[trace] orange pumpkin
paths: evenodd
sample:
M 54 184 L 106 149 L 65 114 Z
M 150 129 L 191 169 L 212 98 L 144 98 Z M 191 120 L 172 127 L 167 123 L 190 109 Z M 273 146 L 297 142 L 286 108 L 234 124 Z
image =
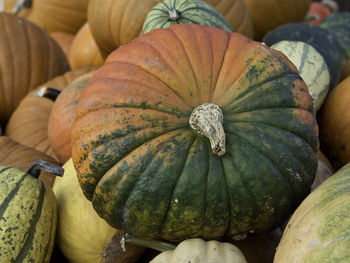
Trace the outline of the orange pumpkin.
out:
M 337 169 L 346 164 L 350 161 L 350 106 L 350 77 L 348 77 L 336 86 L 328 96 L 324 104 L 318 117 L 320 132 L 320 146 L 322 151 L 326 153 L 335 168 Z
M 5 0 L 4 11 L 11 13 L 18 13 L 18 16 L 22 17 L 34 23 L 49 32 L 61 31 L 75 34 L 86 21 L 87 8 L 89 0 L 28 0 L 24 1 L 20 0 Z M 16 10 L 14 9 L 17 3 L 21 3 Z
M 338 11 L 338 3 L 333 0 L 324 0 L 321 2 L 312 2 L 310 6 L 310 8 L 305 19 L 308 23 L 317 26 L 321 23 L 323 19 L 332 13 Z
M 76 70 L 88 66 L 99 66 L 103 64 L 104 60 L 98 47 L 91 33 L 90 28 L 88 23 L 85 23 L 75 36 L 72 43 L 68 58 L 71 66 L 72 70 Z
M 69 53 L 74 36 L 73 34 L 64 32 L 57 31 L 55 32 L 50 33 L 50 36 L 59 44 L 68 59 L 68 57 Z
M 12 113 L 17 107 L 22 99 L 26 96 L 28 92 L 52 78 L 69 70 L 68 62 L 60 46 L 44 31 L 32 23 L 24 19 L 16 17 L 15 15 L 4 13 L 0 13 L 0 73 L 1 77 L 0 88 L 0 124 L 5 125 Z
M 0 136 L 0 164 L 3 166 L 10 166 L 18 169 L 24 172 L 26 172 L 34 162 L 40 159 L 55 165 L 59 166 L 60 164 L 54 159 L 46 154 L 31 148 L 23 145 L 5 136 Z M 39 179 L 44 182 L 51 187 L 52 187 L 56 176 L 49 173 L 43 171 L 40 175 Z
M 266 33 L 271 30 L 285 23 L 302 21 L 307 13 L 310 6 L 311 0 L 243 0 L 247 7 L 251 16 L 253 22 L 254 34 L 254 39 L 261 40 Z
M 43 97 L 38 91 L 43 87 L 50 87 L 61 91 L 77 77 L 90 71 L 93 68 L 87 68 L 76 71 L 70 71 L 47 82 L 28 94 L 22 101 L 10 118 L 6 128 L 6 135 L 16 141 L 24 145 L 45 153 L 54 158 L 57 159 L 50 145 L 48 138 L 48 121 L 52 106 L 53 106 L 53 99 Z
M 88 11 L 88 21 L 90 25 L 92 33 L 104 57 L 120 46 L 129 42 L 140 35 L 144 21 L 149 11 L 158 3 L 163 0 L 104 0 L 103 6 L 100 0 L 90 0 Z M 204 0 L 216 8 L 221 13 L 230 24 L 233 30 L 251 37 L 253 36 L 253 31 L 252 22 L 248 11 L 242 0 Z

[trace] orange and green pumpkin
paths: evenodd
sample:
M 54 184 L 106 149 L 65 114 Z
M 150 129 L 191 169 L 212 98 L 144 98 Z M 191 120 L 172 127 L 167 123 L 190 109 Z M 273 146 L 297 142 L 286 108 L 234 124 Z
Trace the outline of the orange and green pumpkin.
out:
M 211 239 L 224 236 L 239 238 L 253 231 L 258 233 L 272 228 L 284 221 L 309 192 L 317 167 L 318 138 L 313 106 L 307 87 L 295 67 L 281 52 L 273 50 L 238 33 L 233 33 L 213 27 L 189 24 L 173 26 L 166 29 L 156 29 L 119 48 L 108 57 L 105 63 L 95 74 L 79 97 L 72 133 L 72 157 L 84 195 L 91 201 L 97 213 L 113 226 L 136 236 L 148 239 L 180 240 L 192 237 Z
M 143 25 L 142 32 L 144 34 L 154 29 L 159 28 L 166 28 L 172 25 L 177 24 L 197 24 L 204 25 L 213 26 L 224 29 L 228 31 L 232 32 L 232 29 L 230 25 L 222 15 L 213 7 L 204 1 L 200 0 L 193 0 L 189 2 L 186 0 L 165 0 L 154 6 L 147 16 Z

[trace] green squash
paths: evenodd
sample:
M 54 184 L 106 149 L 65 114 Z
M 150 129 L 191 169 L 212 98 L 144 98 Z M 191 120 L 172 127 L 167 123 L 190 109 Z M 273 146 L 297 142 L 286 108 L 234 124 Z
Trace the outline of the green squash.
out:
M 308 196 L 297 209 L 291 218 L 286 227 L 279 245 L 275 254 L 274 263 L 283 263 L 287 262 L 300 263 L 324 263 L 337 262 L 341 263 L 350 262 L 350 162 L 338 171 Z
M 348 12 L 338 12 L 340 13 L 335 13 L 328 16 L 321 22 L 319 26 L 324 29 L 328 31 L 335 36 L 343 50 L 345 54 L 347 59 L 349 59 L 350 57 L 350 13 Z
M 294 64 L 297 68 L 301 76 L 307 85 L 311 96 L 313 100 L 314 106 L 316 111 L 320 108 L 324 101 L 327 95 L 329 89 L 330 81 L 330 75 L 327 64 L 321 54 L 314 48 L 310 45 L 304 42 L 300 41 L 289 41 L 285 40 L 276 43 L 271 46 L 271 48 L 278 50 L 285 54 Z
M 221 13 L 220 13 L 213 7 L 204 1 L 200 0 L 165 0 L 157 4 L 148 14 L 143 25 L 142 34 L 144 34 L 154 29 L 159 28 L 166 28 L 172 25 L 177 24 L 197 24 L 217 27 L 231 32 L 233 31 L 230 25 L 226 20 Z
M 0 166 L 0 238 L 1 242 L 0 249 L 0 262 L 49 262 L 54 243 L 57 218 L 56 200 L 53 191 L 45 184 L 37 179 L 41 169 L 57 175 L 63 174 L 63 169 L 49 164 L 43 161 L 38 161 L 25 173 L 15 168 L 7 166 Z

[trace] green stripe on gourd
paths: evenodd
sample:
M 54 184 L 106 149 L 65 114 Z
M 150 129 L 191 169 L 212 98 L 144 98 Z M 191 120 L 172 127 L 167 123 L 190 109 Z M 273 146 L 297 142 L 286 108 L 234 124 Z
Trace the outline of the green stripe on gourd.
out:
M 350 13 L 348 12 L 338 12 L 340 13 L 335 13 L 328 16 L 321 22 L 319 26 L 324 29 L 328 31 L 335 36 L 337 40 L 342 48 L 348 60 L 350 57 Z
M 274 49 L 280 51 L 286 55 L 297 68 L 301 76 L 307 85 L 311 96 L 313 100 L 314 106 L 316 111 L 320 108 L 324 101 L 327 95 L 329 90 L 330 80 L 330 75 L 327 64 L 322 56 L 315 48 L 308 44 L 304 42 L 298 41 L 291 41 L 285 40 L 276 43 L 270 47 Z
M 171 26 L 175 24 L 198 24 L 206 26 L 212 26 L 223 29 L 228 31 L 233 32 L 233 31 L 230 25 L 219 11 L 207 3 L 201 0 L 166 0 L 153 7 L 153 8 L 148 14 L 143 25 L 142 34 L 144 34 L 154 29 L 159 28 L 166 28 Z
M 297 209 L 289 221 L 275 255 L 274 263 L 294 262 L 307 263 L 350 262 L 350 165 L 348 164 L 339 170 L 306 198 Z
M 0 166 L 0 238 L 1 242 L 0 251 L 0 262 L 49 262 L 54 242 L 57 218 L 56 201 L 55 197 L 51 189 L 35 177 L 39 175 L 36 169 L 24 173 L 16 168 Z

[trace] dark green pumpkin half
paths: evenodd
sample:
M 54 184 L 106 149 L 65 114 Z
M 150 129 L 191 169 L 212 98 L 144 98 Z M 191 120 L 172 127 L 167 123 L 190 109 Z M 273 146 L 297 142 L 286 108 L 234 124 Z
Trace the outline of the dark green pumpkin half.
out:
M 180 240 L 195 237 L 210 239 L 225 236 L 239 238 L 250 232 L 262 232 L 275 227 L 284 221 L 309 192 L 317 167 L 316 152 L 318 148 L 317 128 L 312 101 L 307 88 L 296 68 L 281 52 L 273 50 L 238 33 L 233 33 L 213 27 L 187 24 L 173 26 L 166 29 L 156 29 L 119 48 L 108 57 L 106 62 L 96 73 L 79 97 L 72 133 L 72 157 L 83 192 L 92 203 L 97 213 L 111 225 L 137 237 L 152 239 Z M 212 140 L 195 128 L 196 120 L 193 116 L 207 119 Z M 225 140 L 216 140 L 216 135 L 226 135 Z M 202 108 L 207 117 L 201 116 L 198 106 Z M 209 115 L 204 106 L 213 110 Z
M 159 28 L 166 28 L 172 25 L 177 24 L 197 24 L 217 27 L 231 32 L 233 31 L 230 25 L 223 16 L 222 14 L 209 4 L 202 0 L 164 0 L 164 1 L 156 5 L 148 14 L 143 25 L 142 34 L 144 34 L 154 29 Z
M 25 173 L 15 168 L 7 166 L 0 166 L 0 262 L 49 262 L 54 243 L 57 218 L 56 200 L 53 191 L 45 184 L 37 179 L 41 169 L 57 175 L 62 175 L 62 169 L 41 161 L 35 164 Z
M 330 84 L 330 91 L 339 83 L 342 67 L 345 62 L 345 55 L 340 45 L 335 36 L 330 33 L 324 29 L 309 24 L 303 23 L 289 23 L 278 27 L 268 33 L 264 36 L 263 41 L 269 46 L 283 40 L 297 41 L 301 41 L 306 43 L 314 47 L 323 57 L 328 67 L 331 79 Z
M 348 60 L 350 57 L 350 13 L 348 12 L 338 12 L 340 13 L 335 13 L 328 16 L 321 22 L 319 26 L 324 29 L 328 31 L 335 36 L 342 48 Z

